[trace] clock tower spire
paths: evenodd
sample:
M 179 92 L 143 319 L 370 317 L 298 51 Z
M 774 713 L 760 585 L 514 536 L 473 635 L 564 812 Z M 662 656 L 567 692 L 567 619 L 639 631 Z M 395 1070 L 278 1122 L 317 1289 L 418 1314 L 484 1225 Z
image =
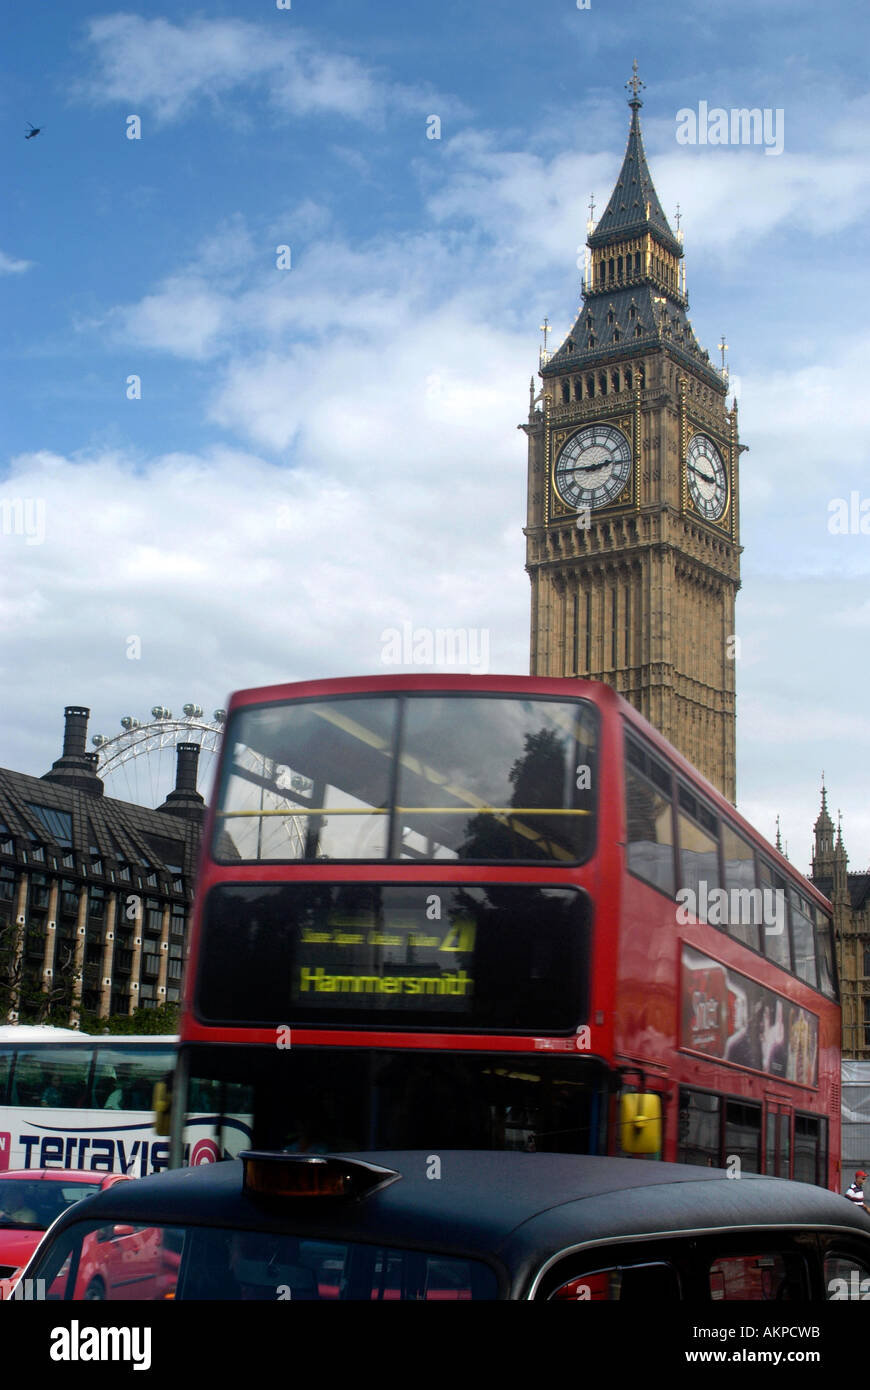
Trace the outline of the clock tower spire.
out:
M 530 439 L 526 562 L 532 585 L 531 672 L 540 675 L 586 676 L 612 684 L 733 801 L 735 794 L 735 599 L 739 584 L 738 443 L 737 408 L 727 406 L 727 373 L 714 368 L 687 318 L 682 231 L 672 231 L 652 183 L 640 132 L 641 83 L 635 62 L 628 84 L 631 119 L 625 155 L 614 190 L 597 224 L 589 223 L 582 309 L 559 348 L 541 354 L 542 402 L 522 427 Z

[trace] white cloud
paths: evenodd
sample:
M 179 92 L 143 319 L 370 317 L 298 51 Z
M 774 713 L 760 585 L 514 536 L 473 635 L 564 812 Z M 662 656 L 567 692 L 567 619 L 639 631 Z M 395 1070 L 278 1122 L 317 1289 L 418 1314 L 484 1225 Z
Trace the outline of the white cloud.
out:
M 216 104 L 230 96 L 263 92 L 273 115 L 313 116 L 331 114 L 355 121 L 379 121 L 388 107 L 421 113 L 436 99 L 430 89 L 416 90 L 385 80 L 355 57 L 324 49 L 314 38 L 288 24 L 286 13 L 273 8 L 267 21 L 256 24 L 236 19 L 198 18 L 182 23 L 118 12 L 88 21 L 87 39 L 94 53 L 96 70 L 90 80 L 79 85 L 78 94 L 98 103 L 126 103 L 153 113 L 165 125 L 187 117 L 202 100 Z M 441 98 L 439 109 L 461 110 L 459 102 Z
M 30 261 L 13 257 L 0 250 L 0 274 L 19 274 L 31 268 L 34 263 Z

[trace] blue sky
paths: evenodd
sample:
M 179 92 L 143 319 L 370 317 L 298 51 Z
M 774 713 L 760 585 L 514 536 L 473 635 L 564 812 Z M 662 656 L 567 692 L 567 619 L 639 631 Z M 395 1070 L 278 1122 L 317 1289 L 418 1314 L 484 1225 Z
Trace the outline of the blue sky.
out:
M 741 411 L 743 588 L 738 600 L 738 791 L 741 808 L 768 835 L 779 810 L 792 859 L 805 868 L 822 766 L 855 869 L 870 861 L 868 668 L 870 535 L 830 535 L 828 506 L 835 497 L 869 499 L 866 224 L 870 201 L 865 11 L 856 4 L 603 3 L 376 5 L 341 3 L 150 5 L 142 12 L 44 0 L 7 18 L 2 111 L 5 198 L 0 218 L 0 294 L 3 298 L 1 499 L 43 502 L 45 540 L 0 534 L 1 765 L 41 774 L 58 752 L 63 703 L 91 706 L 91 732 L 115 733 L 121 714 L 146 715 L 152 704 L 222 706 L 230 689 L 271 680 L 381 670 L 383 630 L 403 623 L 488 630 L 491 669 L 527 670 L 529 605 L 522 532 L 525 494 L 524 417 L 545 313 L 562 339 L 580 302 L 577 258 L 592 190 L 602 211 L 621 164 L 628 124 L 625 85 L 635 56 L 645 83 L 642 125 L 653 178 L 668 216 L 681 204 L 692 325 L 712 356 L 724 331 Z M 783 110 L 784 151 L 677 144 L 676 113 L 700 104 Z M 290 246 L 291 269 L 276 268 L 277 246 Z M 141 118 L 141 140 L 125 138 L 130 115 Z M 129 376 L 141 378 L 141 400 L 126 399 Z M 425 138 L 429 116 L 440 117 L 441 139 Z M 128 636 L 141 638 L 141 658 L 128 660 Z M 27 121 L 44 129 L 25 142 Z

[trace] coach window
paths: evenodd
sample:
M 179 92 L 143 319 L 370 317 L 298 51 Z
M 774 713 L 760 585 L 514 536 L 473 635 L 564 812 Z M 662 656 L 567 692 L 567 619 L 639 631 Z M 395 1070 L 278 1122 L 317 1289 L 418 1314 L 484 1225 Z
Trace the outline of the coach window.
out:
M 759 891 L 756 885 L 755 863 L 752 847 L 724 821 L 722 827 L 724 875 L 724 886 L 728 894 L 728 906 L 727 923 L 730 935 L 757 950 L 760 945 L 760 930 L 761 914 L 757 907 Z
M 12 1050 L 0 1051 L 0 1104 L 6 1102 L 8 1083 L 10 1073 L 13 1054 Z
M 817 987 L 817 977 L 815 947 L 815 938 L 812 904 L 801 894 L 792 888 L 789 893 L 795 971 L 800 978 L 813 987 Z
M 736 1157 L 739 1161 L 739 1172 L 761 1172 L 760 1156 L 761 1144 L 761 1106 L 726 1099 L 725 1108 L 724 1149 L 726 1166 Z
M 716 817 L 687 787 L 679 786 L 678 840 L 679 846 L 680 878 L 679 887 L 684 890 L 689 889 L 695 896 L 699 918 L 706 920 L 708 894 L 719 887 L 719 852 Z
M 680 1090 L 679 1109 L 678 1162 L 702 1166 L 719 1167 L 720 1158 L 721 1098 L 716 1095 L 684 1089 Z
M 630 872 L 672 897 L 674 893 L 674 857 L 672 804 L 670 792 L 670 775 L 666 768 L 631 739 L 626 740 L 627 865 Z
M 820 908 L 816 908 L 816 939 L 819 974 L 819 988 L 828 998 L 837 999 L 838 994 L 832 937 L 832 926 L 830 916 Z M 867 959 L 865 953 L 865 965 Z

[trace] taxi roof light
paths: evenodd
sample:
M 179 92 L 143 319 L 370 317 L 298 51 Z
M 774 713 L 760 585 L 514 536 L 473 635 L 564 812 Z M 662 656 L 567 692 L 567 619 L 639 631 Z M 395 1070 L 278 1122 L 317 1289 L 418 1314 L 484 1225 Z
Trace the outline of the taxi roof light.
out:
M 252 1196 L 282 1198 L 335 1197 L 349 1199 L 360 1197 L 387 1182 L 397 1179 L 401 1175 L 393 1170 L 358 1160 L 324 1156 L 307 1155 L 268 1151 L 245 1151 L 239 1155 L 243 1162 L 243 1189 Z

